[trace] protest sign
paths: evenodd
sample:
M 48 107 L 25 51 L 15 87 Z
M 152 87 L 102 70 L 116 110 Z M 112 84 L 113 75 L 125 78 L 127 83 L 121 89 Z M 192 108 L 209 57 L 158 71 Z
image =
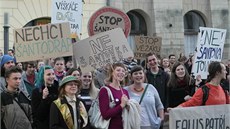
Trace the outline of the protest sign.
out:
M 112 30 L 95 35 L 86 39 L 80 41 L 76 43 L 74 43 L 74 55 L 80 66 L 83 72 L 87 72 L 95 70 L 96 68 L 100 68 L 108 63 L 112 63 L 120 61 L 124 58 L 126 58 L 132 56 L 133 58 L 133 52 L 132 52 L 123 32 L 121 28 L 117 28 Z
M 88 24 L 88 33 L 90 36 L 103 32 L 116 28 L 122 28 L 126 37 L 128 37 L 128 36 L 130 32 L 131 26 L 131 22 L 127 14 L 120 10 L 115 8 L 109 7 L 103 7 L 95 12 L 90 18 Z
M 72 43 L 70 36 L 70 28 L 69 23 L 61 23 L 59 24 L 49 24 L 40 26 L 28 27 L 17 29 L 14 30 L 15 53 L 16 58 L 18 62 L 32 61 L 35 60 L 53 58 L 63 56 L 73 56 Z
M 156 54 L 160 54 L 161 51 L 162 39 L 161 37 L 157 37 L 145 36 L 135 36 L 135 40 L 136 48 L 134 54 L 135 59 L 144 59 L 146 58 L 146 54 L 148 54 L 150 52 L 155 52 Z
M 169 128 L 172 129 L 230 129 L 230 114 L 229 116 L 230 110 L 230 105 L 228 104 L 229 105 L 225 105 L 205 106 L 190 107 L 182 108 L 176 108 L 172 109 L 169 113 Z
M 195 55 L 192 71 L 194 74 L 194 76 L 201 75 L 202 80 L 203 79 L 206 79 L 208 74 L 208 65 L 209 65 L 211 61 L 221 61 L 222 57 L 226 34 L 226 30 L 222 29 L 211 28 L 199 27 L 200 31 L 198 35 L 197 47 L 197 51 Z
M 80 35 L 82 26 L 82 11 L 83 1 L 81 0 L 70 0 L 66 1 L 60 0 L 52 0 L 52 10 L 51 23 L 56 23 L 69 22 L 70 24 L 71 34 L 71 38 L 76 38 Z

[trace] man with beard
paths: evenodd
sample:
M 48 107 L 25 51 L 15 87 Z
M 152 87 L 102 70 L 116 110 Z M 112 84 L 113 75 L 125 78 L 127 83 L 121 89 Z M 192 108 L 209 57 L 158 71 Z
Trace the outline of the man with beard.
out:
M 0 84 L 0 92 L 4 92 L 2 91 L 6 90 L 6 83 L 4 75 L 5 75 L 5 71 L 10 68 L 16 65 L 15 64 L 13 57 L 9 55 L 3 55 L 1 59 L 0 66 L 1 64 L 1 69 Z

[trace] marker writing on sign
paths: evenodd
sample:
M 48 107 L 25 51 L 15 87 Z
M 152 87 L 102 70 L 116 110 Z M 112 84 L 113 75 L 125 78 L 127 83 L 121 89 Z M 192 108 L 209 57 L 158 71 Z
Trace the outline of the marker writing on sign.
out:
M 222 52 L 221 48 L 206 47 L 200 47 L 200 54 L 198 54 L 197 59 L 221 59 L 222 58 L 221 54 L 222 56 Z
M 229 126 L 226 125 L 226 122 L 225 115 L 221 115 L 220 117 L 212 118 L 206 118 L 190 119 L 176 120 L 176 122 L 175 129 L 229 129 Z
M 18 44 L 19 40 L 25 42 L 29 42 L 41 40 L 46 40 L 59 38 L 63 38 L 62 25 L 63 24 L 52 24 L 49 26 L 50 25 L 43 26 L 39 26 L 31 28 L 26 28 L 18 30 L 15 31 L 16 42 L 15 40 L 16 44 L 17 42 Z

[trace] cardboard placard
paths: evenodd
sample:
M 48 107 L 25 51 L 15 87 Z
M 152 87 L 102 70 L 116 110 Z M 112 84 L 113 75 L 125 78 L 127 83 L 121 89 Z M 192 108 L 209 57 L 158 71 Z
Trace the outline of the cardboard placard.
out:
M 199 27 L 200 31 L 198 35 L 197 47 L 197 51 L 195 55 L 194 63 L 193 64 L 192 71 L 194 74 L 194 76 L 201 75 L 202 80 L 203 79 L 207 79 L 208 71 L 208 67 L 211 61 L 221 61 L 223 52 L 224 42 L 225 44 L 226 30 L 224 29 L 219 29 L 213 28 Z
M 160 37 L 143 36 L 142 36 L 135 36 L 135 40 L 136 48 L 134 54 L 135 59 L 144 59 L 146 58 L 146 54 L 150 53 L 148 52 L 153 52 L 157 54 L 160 54 L 161 52 L 162 38 Z
M 96 68 L 100 68 L 108 63 L 112 63 L 120 61 L 125 58 L 127 58 L 131 56 L 133 57 L 133 53 L 129 45 L 121 28 L 117 28 L 112 30 L 101 33 L 80 41 L 76 43 L 74 43 L 74 55 L 80 66 L 83 72 L 87 72 L 95 70 Z
M 38 26 L 21 28 L 19 29 L 15 29 L 13 33 L 14 33 L 15 51 L 15 55 L 18 62 L 22 62 L 29 61 L 44 59 L 53 58 L 63 56 L 73 56 L 72 43 L 70 36 L 70 28 L 69 23 L 61 23 L 59 24 L 50 24 Z
M 205 106 L 190 107 L 180 108 L 176 108 L 172 109 L 169 113 L 169 128 L 172 129 L 229 129 L 230 127 L 230 117 L 229 112 L 230 114 L 230 105 L 228 104 L 229 105 L 225 105 Z

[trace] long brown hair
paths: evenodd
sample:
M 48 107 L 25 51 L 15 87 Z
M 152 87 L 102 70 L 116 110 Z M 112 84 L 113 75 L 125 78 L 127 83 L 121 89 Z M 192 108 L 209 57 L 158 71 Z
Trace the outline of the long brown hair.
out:
M 190 85 L 190 77 L 188 72 L 184 64 L 179 62 L 177 62 L 173 65 L 173 69 L 172 67 L 170 78 L 168 83 L 168 87 L 177 87 L 178 85 L 178 78 L 176 74 L 176 68 L 181 65 L 183 66 L 185 71 L 185 75 L 183 80 L 185 81 L 187 87 L 188 86 Z

